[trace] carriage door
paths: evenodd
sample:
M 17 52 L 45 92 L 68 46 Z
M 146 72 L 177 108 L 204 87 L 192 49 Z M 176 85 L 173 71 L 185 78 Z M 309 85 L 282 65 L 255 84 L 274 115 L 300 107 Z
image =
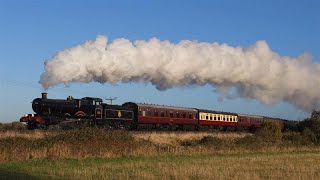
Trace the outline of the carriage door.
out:
M 101 119 L 102 117 L 102 109 L 100 108 L 96 108 L 95 111 L 95 115 L 96 119 Z

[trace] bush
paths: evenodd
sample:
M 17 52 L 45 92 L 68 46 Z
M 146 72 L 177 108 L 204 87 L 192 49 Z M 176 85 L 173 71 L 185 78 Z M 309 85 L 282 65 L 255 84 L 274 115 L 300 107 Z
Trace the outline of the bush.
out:
M 220 139 L 215 137 L 210 136 L 206 136 L 202 138 L 197 140 L 196 139 L 190 140 L 186 140 L 181 142 L 180 144 L 183 146 L 198 146 L 200 145 L 205 146 L 214 146 L 218 147 L 222 145 L 223 144 L 223 140 Z
M 288 132 L 284 134 L 283 135 L 283 142 L 287 145 L 299 146 L 312 145 L 313 143 L 310 137 L 312 137 L 312 131 L 310 135 L 309 133 L 311 132 L 308 130 L 302 133 L 298 132 Z
M 300 122 L 297 129 L 305 136 L 314 143 L 316 144 L 320 144 L 320 111 L 313 111 L 310 118 Z
M 302 136 L 308 141 L 315 144 L 319 143 L 317 136 L 314 132 L 315 131 L 313 131 L 309 128 L 305 128 L 303 132 L 302 131 Z
M 49 159 L 70 158 L 102 157 L 110 157 L 130 155 L 141 144 L 134 140 L 134 139 L 130 132 L 117 130 L 116 131 L 112 131 L 104 129 L 92 128 L 86 128 L 78 130 L 61 131 L 54 135 L 46 136 L 46 135 L 42 138 L 32 139 L 17 137 L 0 138 L 0 162 L 3 161 L 36 159 L 51 158 Z
M 261 140 L 262 139 L 260 139 L 253 135 L 254 136 L 248 135 L 246 136 L 236 140 L 235 143 L 236 145 L 252 149 L 259 149 L 263 144 Z
M 202 138 L 201 138 L 199 142 L 199 144 L 206 145 L 211 145 L 220 146 L 222 144 L 223 140 L 220 139 L 215 137 L 210 136 L 206 136 Z
M 67 131 L 63 132 L 56 136 L 45 140 L 46 141 L 51 144 L 65 144 L 69 146 L 71 150 L 76 152 L 80 149 L 88 155 L 93 156 L 107 152 L 111 154 L 125 154 L 129 152 L 136 147 L 135 141 L 132 135 L 131 135 L 126 131 L 113 131 L 104 129 L 94 128 L 83 128 L 85 129 Z
M 14 122 L 10 123 L 5 123 L 0 125 L 0 130 L 5 131 L 11 130 L 12 131 L 16 131 L 14 130 L 19 131 L 26 130 L 26 126 L 23 124 L 19 122 Z
M 13 130 L 26 130 L 26 126 L 20 122 L 12 122 L 11 125 Z
M 281 127 L 279 123 L 276 122 L 266 121 L 264 122 L 263 122 L 261 127 L 255 134 L 255 136 L 263 141 L 264 143 L 269 144 L 277 144 L 281 143 L 282 137 Z

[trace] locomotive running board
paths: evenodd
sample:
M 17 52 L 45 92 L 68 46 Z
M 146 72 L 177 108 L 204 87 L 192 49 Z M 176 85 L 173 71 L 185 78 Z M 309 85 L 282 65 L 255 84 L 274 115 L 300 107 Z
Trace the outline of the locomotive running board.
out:
M 79 122 L 82 120 L 80 119 L 67 119 L 65 120 L 60 122 L 63 123 L 68 123 L 75 122 Z

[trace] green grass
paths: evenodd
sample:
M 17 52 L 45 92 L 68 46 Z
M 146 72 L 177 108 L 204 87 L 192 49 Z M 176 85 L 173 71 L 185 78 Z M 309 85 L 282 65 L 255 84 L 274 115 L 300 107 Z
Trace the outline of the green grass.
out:
M 79 160 L 74 159 L 54 160 L 34 160 L 19 162 L 0 163 L 0 179 L 24 178 L 37 179 L 46 179 L 50 178 L 57 179 L 271 179 L 320 179 L 320 151 L 302 151 L 300 152 L 282 152 L 264 153 L 260 152 L 248 153 L 192 155 L 188 156 L 184 155 L 166 155 L 146 157 L 142 156 L 107 158 L 91 158 Z

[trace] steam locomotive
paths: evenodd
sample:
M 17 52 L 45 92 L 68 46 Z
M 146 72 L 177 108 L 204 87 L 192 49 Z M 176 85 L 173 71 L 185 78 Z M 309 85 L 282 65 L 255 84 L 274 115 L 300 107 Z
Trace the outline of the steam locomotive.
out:
M 72 127 L 93 126 L 104 127 L 112 129 L 123 129 L 134 130 L 138 129 L 177 130 L 208 130 L 213 129 L 224 130 L 231 129 L 235 130 L 242 129 L 248 129 L 253 130 L 261 126 L 264 121 L 273 121 L 279 123 L 283 128 L 289 121 L 287 120 L 261 116 L 247 115 L 234 113 L 200 109 L 194 108 L 188 108 L 149 104 L 127 102 L 122 105 L 112 105 L 104 103 L 101 98 L 86 97 L 79 99 L 74 99 L 71 95 L 66 99 L 47 99 L 47 93 L 42 93 L 42 97 L 34 99 L 32 103 L 32 108 L 35 114 L 28 114 L 20 118 L 20 122 L 26 123 L 29 129 L 34 129 L 38 128 L 47 129 L 51 127 Z
M 133 111 L 125 106 L 111 105 L 103 103 L 102 99 L 98 98 L 89 97 L 85 97 L 81 99 L 74 99 L 71 95 L 66 99 L 47 99 L 47 93 L 42 93 L 42 97 L 34 99 L 32 103 L 32 109 L 37 114 L 28 114 L 20 118 L 20 122 L 26 123 L 29 129 L 34 129 L 39 128 L 46 129 L 50 127 L 57 126 L 67 127 L 78 126 L 107 126 L 111 128 L 124 128 L 131 129 L 132 124 L 133 120 Z

